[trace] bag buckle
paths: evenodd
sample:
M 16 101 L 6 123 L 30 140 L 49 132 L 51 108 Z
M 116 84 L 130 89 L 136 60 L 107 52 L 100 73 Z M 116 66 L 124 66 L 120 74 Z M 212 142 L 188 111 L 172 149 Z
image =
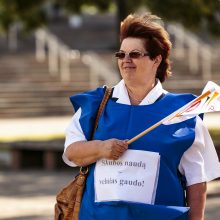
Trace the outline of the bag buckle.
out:
M 87 174 L 89 170 L 88 166 L 86 167 L 80 167 L 80 173 L 84 175 L 86 175 Z

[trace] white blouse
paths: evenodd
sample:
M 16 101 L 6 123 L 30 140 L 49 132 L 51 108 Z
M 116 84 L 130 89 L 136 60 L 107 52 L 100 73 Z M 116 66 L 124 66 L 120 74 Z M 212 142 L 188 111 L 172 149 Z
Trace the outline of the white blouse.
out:
M 178 168 L 181 173 L 185 175 L 187 183 L 187 186 L 202 182 L 207 182 L 219 177 L 220 177 L 220 165 L 217 154 L 208 130 L 199 116 L 197 116 L 195 131 L 195 139 L 191 147 L 184 153 L 182 157 Z M 63 157 L 64 162 L 73 167 L 77 165 L 68 160 L 65 154 L 67 147 L 71 144 L 77 141 L 86 141 L 85 135 L 83 133 L 79 120 L 81 113 L 81 108 L 79 108 L 72 118 L 70 123 L 66 130 L 66 136 Z M 125 85 L 124 80 L 121 80 L 114 88 L 112 97 L 119 99 L 115 102 L 130 105 L 130 100 Z M 159 79 L 156 85 L 147 95 L 142 101 L 139 105 L 146 105 L 154 103 L 163 93 L 168 93 L 162 87 L 161 82 L 160 84 Z

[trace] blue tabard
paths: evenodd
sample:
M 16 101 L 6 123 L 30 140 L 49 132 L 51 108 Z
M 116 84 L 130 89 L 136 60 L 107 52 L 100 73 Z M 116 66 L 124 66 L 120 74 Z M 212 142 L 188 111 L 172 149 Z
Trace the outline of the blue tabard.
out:
M 175 219 L 184 220 L 188 219 L 188 209 L 185 204 L 184 188 L 181 179 L 184 179 L 178 171 L 178 166 L 183 154 L 192 144 L 195 138 L 195 127 L 196 119 L 193 118 L 182 122 L 169 125 L 161 125 L 136 141 L 129 145 L 129 149 L 133 149 L 146 151 L 159 152 L 160 156 L 160 163 L 158 183 L 156 191 L 156 196 L 154 205 L 120 201 L 104 202 L 95 203 L 94 180 L 94 172 L 95 164 L 90 165 L 89 174 L 87 180 L 80 211 L 79 220 L 148 220 L 170 220 Z M 112 138 L 116 138 L 121 140 L 130 139 L 152 125 L 162 119 L 196 97 L 190 94 L 174 94 L 168 93 L 153 104 L 138 106 L 120 104 L 110 99 L 109 100 L 100 118 L 98 127 L 96 131 L 94 140 L 104 140 Z M 80 123 L 87 140 L 90 140 L 95 119 L 98 109 L 104 93 L 104 88 L 99 88 L 93 91 L 87 92 L 70 97 L 70 99 L 76 111 L 81 107 L 82 111 L 80 119 Z

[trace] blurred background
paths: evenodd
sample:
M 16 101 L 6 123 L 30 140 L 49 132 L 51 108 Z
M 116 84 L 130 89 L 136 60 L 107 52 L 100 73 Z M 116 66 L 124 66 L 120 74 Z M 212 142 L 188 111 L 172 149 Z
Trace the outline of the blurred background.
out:
M 134 0 L 92 0 L 0 0 L 0 208 L 0 219 L 10 220 L 14 219 L 45 220 L 53 219 L 53 207 L 55 203 L 55 194 L 74 177 L 77 170 L 66 166 L 61 159 L 64 141 L 64 132 L 74 112 L 69 101 L 69 96 L 104 85 L 113 86 L 121 79 L 114 58 L 114 53 L 119 47 L 119 31 L 120 21 L 130 13 L 137 13 L 150 12 L 160 16 L 163 20 L 165 28 L 169 32 L 173 46 L 171 57 L 172 61 L 172 75 L 164 84 L 164 88 L 172 92 L 188 92 L 200 94 L 207 81 L 211 80 L 220 85 L 220 0 L 187 0 L 183 1 L 169 0 Z M 206 220 L 220 219 L 220 181 L 216 180 L 208 184 L 208 196 L 206 214 Z M 220 113 L 214 113 L 205 115 L 205 120 L 212 136 L 218 153 L 220 156 Z

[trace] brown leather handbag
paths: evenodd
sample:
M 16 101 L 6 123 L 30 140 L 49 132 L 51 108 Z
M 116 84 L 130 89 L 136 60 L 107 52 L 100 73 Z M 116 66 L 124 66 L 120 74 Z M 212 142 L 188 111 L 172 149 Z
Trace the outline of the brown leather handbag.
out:
M 55 214 L 55 220 L 78 220 L 78 216 L 80 209 L 81 202 L 85 185 L 89 169 L 88 167 L 81 167 L 80 170 L 79 174 L 75 177 L 73 181 L 71 182 L 56 195 Z M 106 88 L 102 101 L 99 107 L 95 122 L 95 124 L 93 129 L 92 140 L 94 135 L 94 134 L 98 125 L 98 122 L 102 112 L 109 98 L 112 91 L 112 89 L 110 88 Z

